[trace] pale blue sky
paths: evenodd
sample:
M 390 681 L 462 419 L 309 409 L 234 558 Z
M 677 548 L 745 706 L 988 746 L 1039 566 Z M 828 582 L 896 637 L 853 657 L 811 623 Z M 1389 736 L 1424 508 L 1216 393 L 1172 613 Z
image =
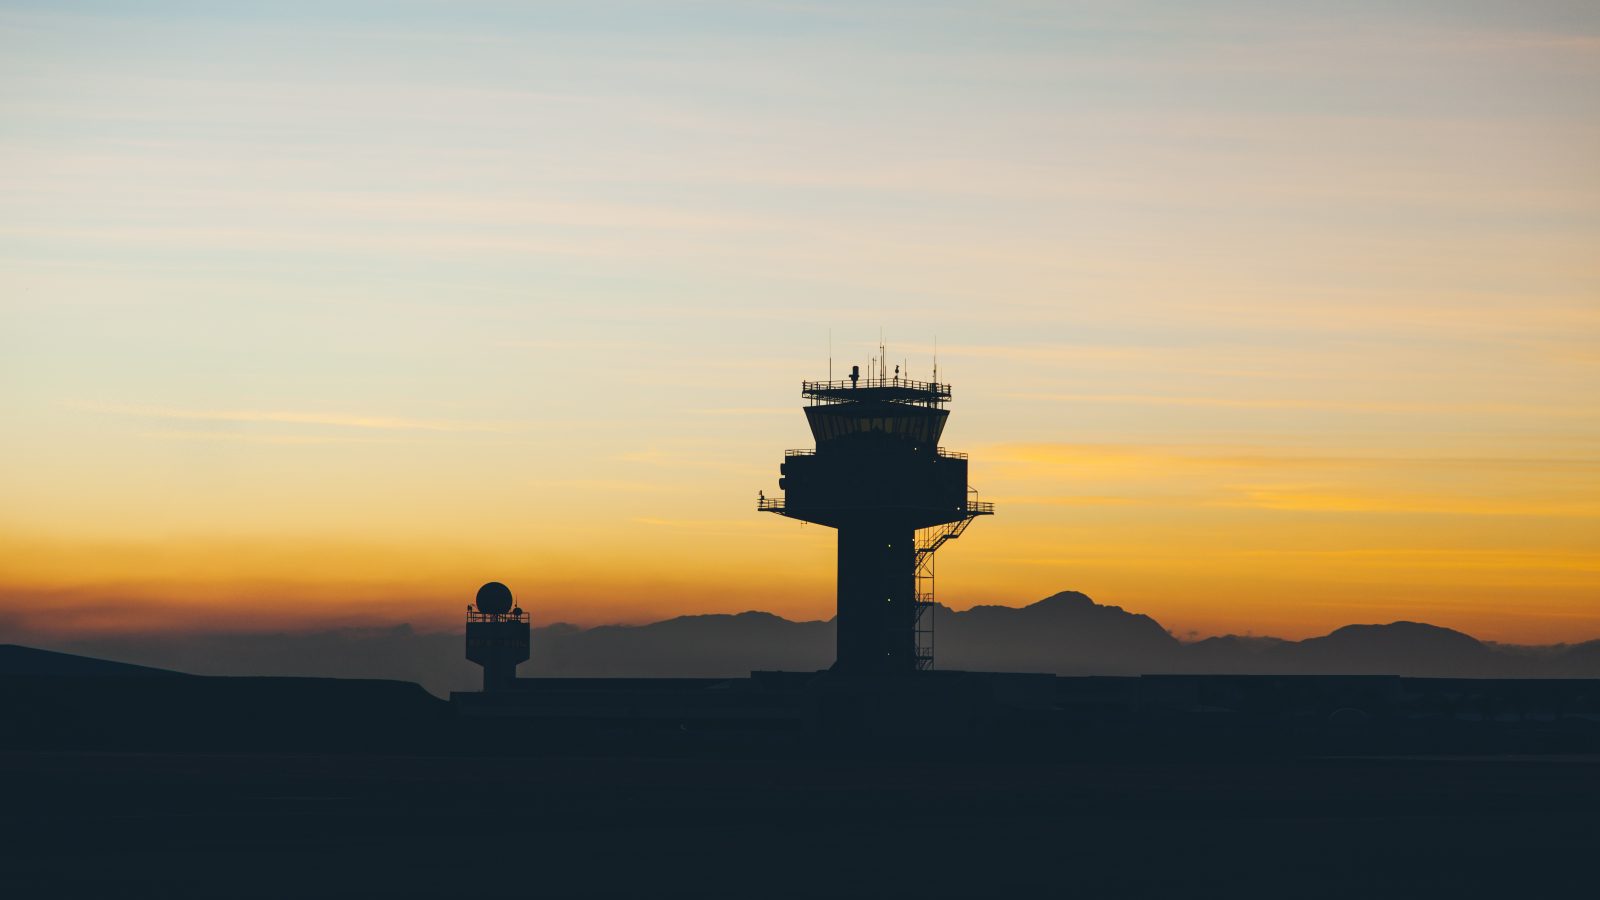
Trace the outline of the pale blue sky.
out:
M 1476 509 L 1485 521 L 1428 552 L 1550 552 L 1586 573 L 1562 590 L 1593 590 L 1581 525 L 1595 523 L 1600 353 L 1600 8 L 1591 3 L 574 3 L 26 3 L 0 2 L 0 370 L 6 406 L 0 530 L 19 541 L 181 542 L 197 535 L 362 535 L 517 548 L 516 565 L 537 570 L 540 542 L 666 540 L 680 562 L 705 533 L 752 559 L 779 560 L 782 541 L 823 543 L 746 516 L 747 496 L 774 485 L 778 451 L 806 444 L 797 381 L 824 373 L 829 328 L 840 365 L 865 361 L 882 327 L 892 356 L 925 377 L 935 336 L 958 398 L 949 443 L 975 452 L 974 483 L 1013 503 L 1009 517 L 969 541 L 968 598 L 1021 602 L 1065 586 L 1009 548 L 1077 545 L 1099 528 L 1125 530 L 1122 548 L 1245 525 L 1208 517 L 1215 492 L 1394 497 L 1433 458 L 1580 466 L 1562 485 L 1500 485 L 1482 470 L 1427 487 L 1400 505 L 1406 516 Z M 1192 494 L 1153 483 L 1106 485 L 981 462 L 1038 445 L 1095 445 L 1138 453 L 1387 460 L 1399 467 L 1369 481 L 1324 472 L 1289 482 L 1242 473 Z M 1147 607 L 1180 599 L 1114 573 L 1103 576 Z M 1072 498 L 1112 496 L 1135 506 L 1071 506 Z M 759 605 L 724 588 L 707 604 Z M 567 511 L 563 530 L 529 506 Z M 1308 548 L 1335 539 L 1305 523 Z M 789 607 L 826 610 L 827 592 Z

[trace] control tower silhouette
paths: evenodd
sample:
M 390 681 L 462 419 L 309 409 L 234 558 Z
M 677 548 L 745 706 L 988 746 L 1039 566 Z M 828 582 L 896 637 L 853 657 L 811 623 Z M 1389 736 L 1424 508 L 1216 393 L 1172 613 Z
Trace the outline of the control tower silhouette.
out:
M 815 449 L 787 450 L 779 484 L 783 497 L 758 499 L 758 509 L 834 528 L 838 530 L 836 671 L 851 673 L 905 673 L 933 666 L 933 554 L 945 541 L 958 537 L 977 516 L 993 513 L 993 504 L 980 502 L 968 484 L 967 454 L 948 452 L 937 445 L 949 414 L 943 407 L 952 397 L 948 383 L 912 381 L 896 373 L 887 377 L 879 364 L 866 378 L 855 365 L 846 381 L 802 382 L 805 413 L 816 443 Z

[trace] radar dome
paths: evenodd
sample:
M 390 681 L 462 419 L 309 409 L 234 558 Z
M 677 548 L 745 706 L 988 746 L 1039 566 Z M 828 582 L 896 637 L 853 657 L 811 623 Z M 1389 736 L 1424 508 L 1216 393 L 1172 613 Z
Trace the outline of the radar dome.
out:
M 478 590 L 475 603 L 479 611 L 483 613 L 498 615 L 503 615 L 509 612 L 513 606 L 513 600 L 511 592 L 505 585 L 499 582 L 489 582 Z

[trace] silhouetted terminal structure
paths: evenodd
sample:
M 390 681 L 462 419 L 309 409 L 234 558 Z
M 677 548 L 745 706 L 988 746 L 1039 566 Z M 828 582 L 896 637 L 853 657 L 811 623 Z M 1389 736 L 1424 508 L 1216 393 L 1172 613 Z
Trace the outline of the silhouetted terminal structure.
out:
M 942 407 L 952 398 L 949 384 L 909 380 L 899 374 L 862 377 L 857 366 L 846 380 L 802 382 L 806 416 L 817 446 L 787 451 L 779 484 L 784 496 L 758 499 L 758 509 L 838 529 L 836 671 L 853 674 L 910 672 L 933 666 L 934 553 L 947 541 L 959 537 L 976 517 L 993 513 L 993 504 L 982 502 L 968 483 L 968 456 L 938 446 L 949 412 Z

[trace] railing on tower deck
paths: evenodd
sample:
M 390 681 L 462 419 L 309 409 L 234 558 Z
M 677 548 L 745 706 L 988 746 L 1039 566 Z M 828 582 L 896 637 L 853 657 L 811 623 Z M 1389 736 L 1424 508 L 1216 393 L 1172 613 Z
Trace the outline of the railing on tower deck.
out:
M 840 402 L 850 399 L 844 392 L 868 389 L 886 389 L 904 391 L 907 398 L 932 403 L 941 403 L 951 400 L 951 389 L 949 383 L 925 382 L 897 376 L 860 377 L 854 380 L 848 379 L 821 381 L 802 381 L 802 396 L 808 399 L 825 401 Z
M 527 612 L 517 609 L 508 613 L 499 614 L 482 612 L 469 608 L 467 612 L 467 622 L 526 622 L 530 620 Z
M 964 505 L 955 508 L 960 512 L 964 512 L 967 516 L 990 515 L 994 514 L 994 503 L 982 501 L 968 500 Z M 782 513 L 786 512 L 786 497 L 768 497 L 762 496 L 758 498 L 757 511 L 764 511 Z
M 969 454 L 965 452 L 947 450 L 943 447 L 938 447 L 937 452 L 938 457 L 954 459 L 969 459 Z M 785 458 L 814 456 L 818 453 L 815 449 L 803 448 L 801 449 L 790 449 L 785 451 Z

